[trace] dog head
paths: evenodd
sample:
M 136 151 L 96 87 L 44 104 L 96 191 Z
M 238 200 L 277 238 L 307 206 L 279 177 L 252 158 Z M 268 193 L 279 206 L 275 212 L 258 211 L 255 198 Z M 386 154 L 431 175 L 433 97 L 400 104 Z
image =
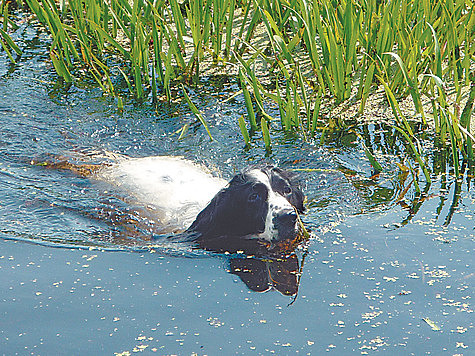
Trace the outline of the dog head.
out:
M 199 239 L 203 241 L 222 237 L 231 238 L 235 237 L 242 238 L 260 239 L 270 242 L 276 242 L 295 238 L 297 230 L 297 213 L 301 213 L 305 210 L 303 204 L 304 196 L 293 174 L 272 166 L 253 167 L 235 176 L 224 189 L 218 192 L 205 209 L 200 212 L 188 231 L 199 234 Z

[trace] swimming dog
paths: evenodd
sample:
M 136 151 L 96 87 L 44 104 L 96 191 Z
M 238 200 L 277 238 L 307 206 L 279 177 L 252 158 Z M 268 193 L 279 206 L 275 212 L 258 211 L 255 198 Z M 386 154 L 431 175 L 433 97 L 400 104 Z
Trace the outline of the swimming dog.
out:
M 187 234 L 192 239 L 205 246 L 207 242 L 221 244 L 225 241 L 260 241 L 271 244 L 294 239 L 298 231 L 298 214 L 304 211 L 304 195 L 294 174 L 271 165 L 253 166 L 236 175 L 228 182 L 218 177 L 202 166 L 180 157 L 156 156 L 155 157 L 135 158 L 122 157 L 107 165 L 75 165 L 65 162 L 54 164 L 58 168 L 65 168 L 97 180 L 106 182 L 120 189 L 128 199 L 147 208 L 149 213 L 165 233 L 176 232 Z

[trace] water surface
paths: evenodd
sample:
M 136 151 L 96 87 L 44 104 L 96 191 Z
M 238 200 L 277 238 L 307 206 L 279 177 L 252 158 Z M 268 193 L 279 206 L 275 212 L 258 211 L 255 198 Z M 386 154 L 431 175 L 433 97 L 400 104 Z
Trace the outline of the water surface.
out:
M 211 141 L 185 105 L 161 103 L 156 109 L 147 104 L 129 104 L 121 114 L 113 100 L 85 84 L 67 89 L 58 81 L 43 51 L 48 38 L 26 24 L 14 34 L 24 52 L 16 66 L 11 65 L 5 55 L 0 57 L 0 277 L 1 286 L 0 350 L 5 354 L 107 354 L 140 351 L 159 354 L 295 354 L 372 354 L 473 354 L 473 257 L 475 197 L 467 176 L 459 185 L 448 175 L 439 175 L 423 195 L 417 195 L 412 184 L 403 198 L 402 194 L 412 179 L 398 174 L 400 143 L 384 144 L 391 135 L 375 125 L 359 129 L 369 137 L 388 172 L 375 177 L 360 145 L 353 134 L 344 132 L 322 145 L 275 131 L 273 152 L 268 156 L 258 139 L 250 150 L 245 148 L 237 127 L 238 117 L 246 113 L 243 98 L 225 102 L 238 89 L 235 83 L 204 82 L 203 86 L 189 93 L 209 123 L 215 140 Z M 300 172 L 308 202 L 304 223 L 313 233 L 312 239 L 298 248 L 290 261 L 250 259 L 246 256 L 209 253 L 178 244 L 160 245 L 151 251 L 133 247 L 121 238 L 128 227 L 115 222 L 117 217 L 137 219 L 137 206 L 127 205 L 108 187 L 72 173 L 31 165 L 31 161 L 61 156 L 69 160 L 94 159 L 104 151 L 136 157 L 155 155 L 180 155 L 211 167 L 227 178 L 252 163 L 268 162 Z M 186 123 L 191 126 L 181 141 L 177 133 Z M 257 292 L 264 282 L 266 292 Z

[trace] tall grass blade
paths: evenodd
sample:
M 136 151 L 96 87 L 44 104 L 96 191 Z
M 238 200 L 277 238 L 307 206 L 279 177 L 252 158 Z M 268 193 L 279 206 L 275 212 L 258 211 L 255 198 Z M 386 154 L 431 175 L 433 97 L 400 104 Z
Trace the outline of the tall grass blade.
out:
M 374 72 L 376 67 L 376 66 L 373 62 L 369 67 L 366 73 L 364 83 L 362 88 L 361 101 L 359 111 L 360 114 L 363 113 L 367 99 L 369 95 L 370 87 L 373 81 Z
M 7 33 L 2 29 L 0 27 L 0 34 L 8 46 L 14 50 L 17 55 L 21 55 L 22 52 L 20 48 L 17 46 L 8 33 Z
M 185 35 L 186 37 L 186 32 L 185 27 L 186 29 L 185 21 L 182 15 L 179 2 L 176 0 L 170 0 L 170 4 L 176 29 L 177 33 L 176 39 L 178 40 L 180 44 L 183 49 L 185 48 L 184 37 Z
M 445 110 L 441 110 L 442 115 L 444 120 L 447 122 L 447 126 L 449 130 L 449 133 L 451 145 L 452 158 L 454 169 L 455 176 L 458 180 L 460 174 L 459 161 L 459 152 L 457 146 L 457 141 L 455 129 L 455 125 L 453 125 L 450 123 Z M 456 120 L 455 116 L 450 112 L 448 112 L 448 113 L 452 120 L 452 124 Z M 458 131 L 458 127 L 457 125 L 457 129 Z
M 423 109 L 417 84 L 417 77 L 415 80 L 411 79 L 403 62 L 399 55 L 395 53 L 391 52 L 386 52 L 382 54 L 390 55 L 395 58 L 403 74 L 411 95 L 417 112 L 421 114 L 424 123 L 426 123 L 425 120 L 424 110 Z
M 285 130 L 285 126 L 283 121 L 285 116 L 285 112 L 284 105 L 281 95 L 279 83 L 279 78 L 276 79 L 276 84 L 277 104 L 279 109 L 279 113 L 282 127 L 284 127 Z
M 119 72 L 121 73 L 126 83 L 130 93 L 133 95 L 134 94 L 133 89 L 133 87 L 128 77 L 124 71 L 119 67 L 118 68 Z
M 243 93 L 246 107 L 249 121 L 251 126 L 251 130 L 257 130 L 258 128 L 256 120 L 256 116 L 254 110 L 253 105 L 249 91 L 247 88 L 246 80 L 245 79 L 241 69 L 239 69 L 239 79 Z
M 360 134 L 355 131 L 351 131 L 353 132 L 360 138 L 365 154 L 373 168 L 378 174 L 384 170 L 373 154 L 370 150 L 366 145 L 363 138 Z
M 427 23 L 432 33 L 434 44 L 435 62 L 436 68 L 435 72 L 437 77 L 442 78 L 442 59 L 439 41 L 438 42 L 437 34 L 433 27 L 430 23 Z
M 188 95 L 187 91 L 183 85 L 181 85 L 185 98 L 191 110 L 195 115 L 204 127 L 210 139 L 213 140 L 213 138 L 210 132 L 208 125 L 203 117 L 201 113 L 193 103 Z
M 393 93 L 389 87 L 389 85 L 385 82 L 383 78 L 379 76 L 377 76 L 380 81 L 383 85 L 385 90 L 386 96 L 391 107 L 396 120 L 400 125 L 404 127 L 410 136 L 414 135 L 412 130 L 404 115 L 402 113 L 398 103 Z
M 317 127 L 317 121 L 320 113 L 320 109 L 323 95 L 323 91 L 321 90 L 319 90 L 317 97 L 316 97 L 313 111 L 312 116 L 311 135 L 314 135 L 315 132 Z
M 64 61 L 59 53 L 51 49 L 50 53 L 50 57 L 52 61 L 56 71 L 67 83 L 71 83 L 72 81 L 72 77 Z
M 475 96 L 475 71 L 470 75 L 472 76 L 472 80 L 471 84 L 468 98 L 464 108 L 461 115 L 460 120 L 461 125 L 466 129 L 470 128 L 472 114 L 474 110 Z
M 468 99 L 460 117 L 460 123 L 461 127 L 465 130 L 467 135 L 471 138 L 472 141 L 466 139 L 466 146 L 468 158 L 473 162 L 474 158 L 473 149 L 473 143 L 475 142 L 470 134 L 471 121 L 472 113 L 474 112 L 475 94 L 475 71 L 471 74 L 473 80 L 471 86 Z
M 396 126 L 392 127 L 397 130 L 405 138 L 411 149 L 411 150 L 415 156 L 416 160 L 421 168 L 424 174 L 425 178 L 428 183 L 431 183 L 431 180 L 429 172 L 425 164 L 422 159 L 421 155 L 414 145 L 414 144 L 411 139 L 404 130 Z
M 157 85 L 156 80 L 155 66 L 152 65 L 151 67 L 152 75 L 152 103 L 156 104 L 158 101 Z
M 263 139 L 265 144 L 265 147 L 268 152 L 271 150 L 271 141 L 269 129 L 267 122 L 264 116 L 262 116 L 261 119 L 261 127 L 263 135 Z
M 12 63 L 15 64 L 16 64 L 16 62 L 11 53 L 8 47 L 4 42 L 0 40 L 0 42 L 3 48 L 7 54 L 7 55 Z
M 231 44 L 232 34 L 234 19 L 234 13 L 236 6 L 236 0 L 230 0 L 228 17 L 226 23 L 226 36 L 225 49 L 224 53 L 225 57 L 229 57 L 229 56 L 231 52 Z
M 249 146 L 250 140 L 249 133 L 246 127 L 245 120 L 244 122 L 244 118 L 242 115 L 237 119 L 240 121 L 238 121 L 242 136 L 243 136 L 246 146 Z

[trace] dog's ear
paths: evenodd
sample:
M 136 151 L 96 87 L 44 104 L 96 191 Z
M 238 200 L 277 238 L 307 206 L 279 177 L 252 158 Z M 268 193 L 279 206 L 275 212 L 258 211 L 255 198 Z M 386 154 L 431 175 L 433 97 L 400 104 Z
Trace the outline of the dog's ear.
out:
M 292 193 L 289 199 L 290 203 L 295 207 L 298 212 L 299 213 L 303 213 L 305 212 L 305 208 L 304 204 L 305 196 L 299 187 L 295 188 L 292 188 Z
M 272 185 L 274 189 L 281 192 L 286 198 L 296 209 L 299 213 L 303 213 L 305 210 L 304 204 L 305 197 L 301 189 L 299 177 L 297 173 L 290 171 L 281 169 L 277 167 L 268 167 L 269 171 L 270 179 Z M 286 184 L 291 190 L 290 194 L 286 194 L 282 187 L 278 186 L 282 184 Z M 279 181 L 281 182 L 279 185 Z

